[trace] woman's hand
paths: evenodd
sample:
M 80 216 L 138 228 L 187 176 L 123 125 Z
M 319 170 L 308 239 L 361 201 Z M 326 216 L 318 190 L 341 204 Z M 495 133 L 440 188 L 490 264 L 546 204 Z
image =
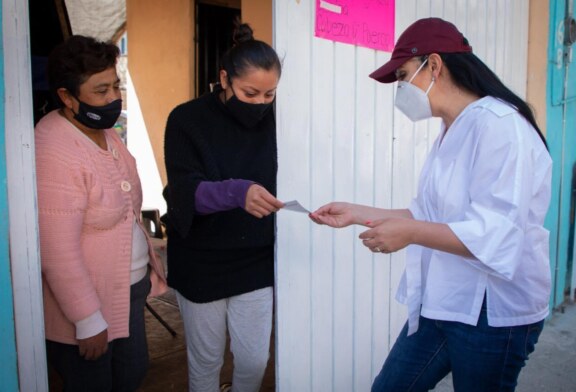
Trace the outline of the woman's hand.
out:
M 417 223 L 414 219 L 400 218 L 388 218 L 366 224 L 371 228 L 360 234 L 359 238 L 363 240 L 363 244 L 374 252 L 390 253 L 395 252 L 413 243 L 413 234 Z
M 315 223 L 328 225 L 329 227 L 340 228 L 345 227 L 357 223 L 357 211 L 360 206 L 353 204 L 342 202 L 334 202 L 323 206 L 308 215 Z
M 108 346 L 108 338 L 107 329 L 106 329 L 96 335 L 85 339 L 79 339 L 79 353 L 84 359 L 89 360 L 95 360 L 99 358 L 107 352 Z
M 276 198 L 263 187 L 258 184 L 252 184 L 249 188 L 246 194 L 245 210 L 252 215 L 258 218 L 261 218 L 269 215 L 272 213 L 277 211 L 285 205 Z

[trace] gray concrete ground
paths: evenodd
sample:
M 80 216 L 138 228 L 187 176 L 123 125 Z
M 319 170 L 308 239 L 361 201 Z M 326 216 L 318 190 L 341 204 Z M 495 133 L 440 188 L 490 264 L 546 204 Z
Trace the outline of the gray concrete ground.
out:
M 576 392 L 576 303 L 565 304 L 563 311 L 555 311 L 547 321 L 535 350 L 530 356 L 525 368 L 521 371 L 516 392 Z M 436 386 L 434 392 L 446 392 L 453 391 L 450 374 Z
M 546 322 L 535 351 L 530 357 L 525 368 L 521 372 L 516 392 L 576 392 L 576 304 L 567 304 L 562 312 L 555 312 Z M 172 293 L 160 299 L 156 298 L 149 300 L 155 310 L 179 333 L 174 339 L 149 312 L 146 312 L 146 323 L 151 362 L 149 372 L 139 392 L 154 392 L 185 391 L 187 382 L 186 361 L 186 353 L 183 338 L 183 325 Z M 274 354 L 272 354 L 260 392 L 270 392 L 275 390 Z M 232 355 L 227 351 L 224 367 L 222 373 L 222 381 L 230 381 L 232 369 Z M 435 388 L 434 392 L 452 392 L 453 388 L 450 375 Z M 61 390 L 54 377 L 51 381 L 51 391 Z

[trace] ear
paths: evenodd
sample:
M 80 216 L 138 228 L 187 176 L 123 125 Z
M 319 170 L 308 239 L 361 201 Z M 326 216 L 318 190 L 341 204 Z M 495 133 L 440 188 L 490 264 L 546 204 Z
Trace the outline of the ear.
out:
M 69 91 L 65 88 L 60 88 L 56 90 L 57 95 L 67 108 L 72 109 L 73 107 L 73 103 L 72 96 Z
M 228 88 L 228 76 L 226 71 L 222 69 L 219 74 L 221 88 L 222 87 L 224 90 Z
M 433 53 L 428 56 L 428 64 L 434 78 L 438 80 L 443 64 L 442 58 L 437 53 Z

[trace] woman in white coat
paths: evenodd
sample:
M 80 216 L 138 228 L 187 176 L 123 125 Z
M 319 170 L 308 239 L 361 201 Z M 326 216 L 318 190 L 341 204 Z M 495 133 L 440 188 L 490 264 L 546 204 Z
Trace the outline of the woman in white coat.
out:
M 398 82 L 395 106 L 413 121 L 434 117 L 442 118 L 441 131 L 423 167 L 416 197 L 407 209 L 391 210 L 339 202 L 327 204 L 310 215 L 314 222 L 339 228 L 358 223 L 369 228 L 359 236 L 365 246 L 374 252 L 390 253 L 408 247 L 406 269 L 398 289 L 397 299 L 408 306 L 408 320 L 372 387 L 372 391 L 426 391 L 432 388 L 451 371 L 456 391 L 514 391 L 520 370 L 533 350 L 549 311 L 550 279 L 547 230 L 543 226 L 550 199 L 551 175 L 551 159 L 530 107 L 506 87 L 490 69 L 472 53 L 472 47 L 454 25 L 438 18 L 416 20 L 399 38 L 390 60 L 369 76 L 382 83 Z

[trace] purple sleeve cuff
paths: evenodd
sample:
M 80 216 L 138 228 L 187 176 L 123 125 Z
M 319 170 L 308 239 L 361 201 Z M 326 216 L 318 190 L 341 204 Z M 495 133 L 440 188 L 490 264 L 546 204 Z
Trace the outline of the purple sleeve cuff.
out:
M 196 212 L 201 215 L 230 210 L 238 207 L 243 208 L 245 207 L 246 194 L 249 188 L 254 182 L 248 180 L 238 179 L 231 179 L 215 182 L 203 181 L 198 185 L 195 196 Z

